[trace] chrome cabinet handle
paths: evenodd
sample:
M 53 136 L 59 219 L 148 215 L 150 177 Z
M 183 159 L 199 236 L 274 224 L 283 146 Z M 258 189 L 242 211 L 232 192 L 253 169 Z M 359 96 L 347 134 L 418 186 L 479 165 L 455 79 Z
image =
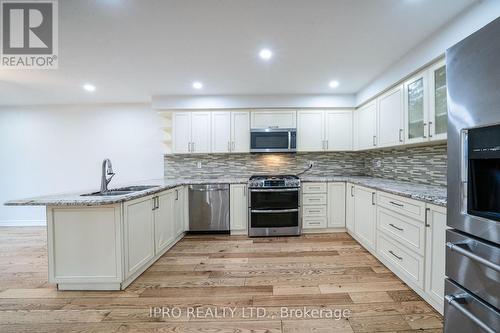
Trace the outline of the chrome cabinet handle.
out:
M 244 186 L 244 189 L 243 194 L 245 198 L 247 195 L 247 188 L 248 187 Z
M 423 138 L 427 138 L 426 133 L 426 129 L 427 123 L 423 123 L 423 129 L 424 131 Z
M 319 225 L 322 223 L 318 222 L 308 222 L 309 225 Z
M 400 228 L 391 223 L 388 225 L 392 227 L 395 229 L 400 230 L 398 231 L 402 231 L 405 229 L 401 228 Z
M 404 207 L 404 204 L 400 204 L 392 201 L 390 201 L 390 203 L 399 207 Z
M 402 133 L 403 135 L 403 129 L 399 129 L 399 142 L 403 142 Z
M 451 242 L 447 242 L 446 245 L 451 251 L 454 251 L 459 253 L 483 265 L 496 271 L 496 272 L 500 272 L 500 265 L 499 265 L 481 257 L 477 255 L 470 251 L 464 249 L 464 248 L 460 247 L 461 244 L 455 244 Z
M 176 195 L 175 200 L 178 200 L 179 198 L 179 190 L 176 189 L 175 191 Z
M 153 197 L 152 200 L 152 210 L 153 212 L 156 208 L 156 197 Z
M 307 210 L 311 213 L 319 213 L 322 211 L 318 210 Z
M 431 138 L 433 137 L 431 127 L 432 129 L 432 126 L 433 122 L 431 121 L 429 121 L 428 131 L 428 135 L 430 139 Z
M 377 193 L 373 192 L 372 193 L 372 205 L 375 205 L 375 194 Z
M 427 227 L 431 227 L 431 226 L 428 222 L 428 213 L 430 212 L 430 208 L 426 208 L 425 211 L 425 226 Z
M 403 260 L 403 258 L 397 255 L 391 250 L 388 251 L 388 252 L 395 257 L 400 260 Z
M 351 186 L 351 197 L 354 197 L 354 186 Z
M 491 333 L 495 333 L 496 331 L 483 322 L 472 313 L 460 304 L 466 302 L 466 298 L 461 295 L 445 295 L 444 297 L 446 302 L 451 306 L 455 307 L 458 311 L 468 318 L 483 329 L 486 332 Z
M 376 137 L 374 134 L 373 139 L 373 146 L 376 146 Z

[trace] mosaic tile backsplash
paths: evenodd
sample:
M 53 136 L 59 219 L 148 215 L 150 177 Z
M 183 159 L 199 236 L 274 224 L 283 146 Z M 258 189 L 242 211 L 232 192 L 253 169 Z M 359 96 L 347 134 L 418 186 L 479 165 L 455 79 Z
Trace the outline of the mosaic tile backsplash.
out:
M 189 155 L 164 155 L 165 179 L 171 179 L 182 178 L 186 179 L 205 178 L 240 177 L 248 177 L 254 174 L 295 174 L 307 168 L 309 161 L 314 161 L 314 167 L 306 173 L 315 176 L 345 176 L 365 175 L 432 185 L 446 185 L 446 144 L 437 146 L 409 147 L 363 152 L 315 152 L 288 154 L 211 154 Z M 202 164 L 198 169 L 198 162 Z

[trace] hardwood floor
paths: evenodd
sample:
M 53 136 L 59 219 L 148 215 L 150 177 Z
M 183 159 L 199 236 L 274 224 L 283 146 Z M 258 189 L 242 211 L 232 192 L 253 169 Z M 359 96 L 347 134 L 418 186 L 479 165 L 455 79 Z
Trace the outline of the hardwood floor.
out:
M 299 237 L 250 239 L 242 236 L 186 236 L 124 291 L 110 292 L 94 292 L 58 291 L 47 280 L 46 228 L 27 227 L 17 228 L 0 227 L 0 332 L 244 332 L 290 333 L 295 332 L 442 332 L 442 317 L 346 233 L 307 235 Z M 150 315 L 151 311 L 162 308 L 168 315 Z M 349 316 L 335 321 L 343 313 Z

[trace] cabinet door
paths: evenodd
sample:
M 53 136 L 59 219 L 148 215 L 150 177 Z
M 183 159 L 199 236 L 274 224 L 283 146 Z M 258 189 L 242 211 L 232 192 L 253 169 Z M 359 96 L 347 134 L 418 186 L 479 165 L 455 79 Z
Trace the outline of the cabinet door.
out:
M 426 272 L 425 291 L 434 301 L 443 314 L 444 301 L 445 260 L 446 226 L 446 210 L 445 208 L 432 205 L 427 205 L 426 242 L 426 256 L 425 260 L 426 266 Z
M 428 133 L 430 140 L 443 140 L 447 138 L 447 95 L 446 72 L 445 62 L 441 61 L 433 66 L 429 69 L 429 92 L 430 92 L 429 114 Z
M 231 184 L 230 187 L 230 231 L 245 231 L 247 228 L 248 210 L 247 189 L 246 185 L 240 184 Z
M 184 232 L 185 221 L 184 214 L 185 209 L 184 202 L 184 197 L 185 199 L 184 192 L 185 192 L 183 187 L 177 187 L 174 191 L 175 196 L 174 197 L 174 223 L 175 229 L 173 235 L 174 239 Z
M 173 153 L 190 153 L 191 131 L 191 114 L 188 112 L 174 112 L 173 115 L 172 133 L 173 137 Z
M 173 241 L 174 237 L 174 190 L 168 190 L 157 196 L 157 207 L 154 211 L 155 233 L 155 250 L 156 254 L 160 253 L 163 250 Z
M 346 227 L 348 231 L 353 232 L 355 231 L 355 196 L 354 198 L 355 192 L 355 187 L 353 184 L 347 183 L 346 186 Z
M 321 151 L 327 148 L 324 137 L 324 111 L 297 111 L 297 151 Z
M 296 111 L 272 110 L 263 110 L 261 111 L 251 111 L 251 128 L 296 128 Z
M 231 112 L 212 112 L 212 127 L 211 131 L 212 137 L 212 153 L 227 153 L 231 151 Z
M 428 108 L 427 77 L 425 73 L 421 73 L 407 81 L 404 85 L 405 99 L 404 98 L 405 106 L 405 117 L 406 121 L 405 128 L 405 143 L 413 143 L 427 141 L 428 139 L 428 130 L 427 126 Z
M 326 150 L 331 151 L 350 151 L 353 147 L 353 112 L 349 110 L 342 111 L 325 111 L 325 130 Z
M 193 112 L 191 115 L 191 139 L 192 145 L 191 149 L 193 153 L 209 153 L 211 150 L 211 138 L 210 134 L 211 130 L 211 117 L 210 112 Z
M 345 227 L 345 206 L 346 208 L 345 201 L 346 198 L 345 193 L 345 183 L 328 183 L 328 204 L 327 208 L 328 212 L 328 227 L 331 228 L 341 227 Z
M 242 153 L 250 151 L 250 112 L 246 111 L 231 112 L 231 151 L 235 153 Z
M 142 198 L 124 203 L 125 250 L 125 274 L 127 278 L 137 271 L 145 264 L 154 257 L 155 253 L 153 208 L 154 208 L 152 196 Z
M 357 110 L 356 112 L 357 116 L 356 115 L 357 125 L 356 129 L 357 135 L 357 149 L 368 149 L 376 147 L 377 144 L 376 129 L 377 105 L 375 101 L 373 101 Z
M 371 251 L 375 250 L 376 229 L 375 202 L 375 196 L 376 192 L 367 188 L 356 186 L 355 189 L 355 233 L 362 245 Z
M 378 98 L 378 115 L 377 119 L 378 125 L 378 139 L 377 146 L 382 147 L 393 146 L 402 144 L 404 141 L 404 135 L 403 131 L 404 123 L 404 110 L 403 85 L 400 85 Z

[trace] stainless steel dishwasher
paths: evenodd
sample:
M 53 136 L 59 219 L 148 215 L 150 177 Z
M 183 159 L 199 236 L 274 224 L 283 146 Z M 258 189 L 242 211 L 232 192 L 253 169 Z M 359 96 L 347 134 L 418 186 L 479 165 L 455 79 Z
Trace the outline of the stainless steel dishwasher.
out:
M 229 184 L 209 184 L 205 185 L 189 185 L 189 231 L 200 232 L 229 232 Z

